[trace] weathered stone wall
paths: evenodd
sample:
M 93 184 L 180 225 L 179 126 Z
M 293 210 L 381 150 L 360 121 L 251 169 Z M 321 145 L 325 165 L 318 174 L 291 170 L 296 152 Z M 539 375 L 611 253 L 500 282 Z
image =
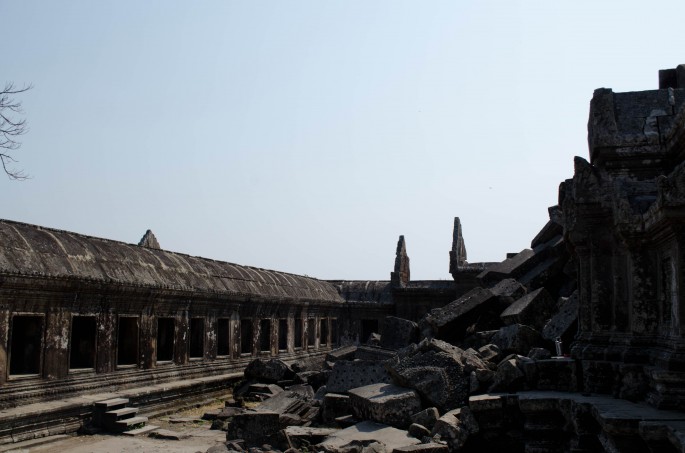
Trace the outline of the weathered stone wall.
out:
M 685 90 L 676 76 L 668 77 L 663 73 L 661 89 L 641 92 L 617 93 L 605 88 L 596 90 L 591 103 L 589 125 L 590 163 L 577 156 L 574 177 L 560 185 L 559 202 L 563 215 L 564 235 L 577 264 L 579 311 L 579 331 L 572 355 L 582 361 L 585 389 L 636 400 L 645 399 L 660 407 L 685 408 L 685 372 L 685 340 L 682 327 L 683 313 L 685 222 L 685 162 Z

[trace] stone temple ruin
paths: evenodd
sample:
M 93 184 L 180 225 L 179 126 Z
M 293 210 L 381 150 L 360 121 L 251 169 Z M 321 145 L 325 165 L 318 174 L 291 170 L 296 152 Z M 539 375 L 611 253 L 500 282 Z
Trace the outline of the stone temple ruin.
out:
M 326 281 L 165 251 L 149 229 L 137 245 L 0 219 L 0 444 L 73 431 L 95 424 L 111 424 L 125 430 L 135 418 L 107 421 L 108 413 L 136 413 L 124 407 L 127 402 L 148 415 L 212 398 L 242 380 L 234 389 L 236 407 L 243 401 L 264 401 L 256 410 L 229 406 L 215 414 L 217 426 L 227 431 L 227 451 L 265 444 L 321 451 L 685 452 L 685 308 L 680 307 L 685 295 L 685 64 L 659 73 L 659 89 L 619 94 L 604 88 L 596 90 L 591 101 L 588 128 L 589 160 L 576 157 L 574 177 L 560 184 L 558 205 L 548 209 L 550 219 L 526 249 L 498 263 L 468 263 L 460 219 L 455 219 L 448 267 L 453 280 L 411 281 L 406 239 L 399 237 L 394 268 L 388 281 Z

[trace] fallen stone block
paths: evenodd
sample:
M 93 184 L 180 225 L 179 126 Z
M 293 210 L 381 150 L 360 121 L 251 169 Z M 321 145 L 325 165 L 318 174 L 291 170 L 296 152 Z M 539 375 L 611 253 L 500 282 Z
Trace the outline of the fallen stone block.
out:
M 403 348 L 412 343 L 416 343 L 419 338 L 419 331 L 418 324 L 412 321 L 392 316 L 387 316 L 384 320 L 382 326 L 382 332 L 380 346 L 384 348 L 396 350 Z
M 532 347 L 544 346 L 544 341 L 539 333 L 534 329 L 529 326 L 518 324 L 515 324 L 501 328 L 492 338 L 492 343 L 496 345 L 501 349 L 503 353 L 514 353 L 522 355 L 527 353 Z
M 551 358 L 552 356 L 551 352 L 545 348 L 534 347 L 536 348 L 532 348 L 526 356 L 533 360 L 546 360 Z
M 510 279 L 505 279 L 499 282 L 494 286 L 489 289 L 493 294 L 505 299 L 509 304 L 522 297 L 527 293 L 527 289 L 515 279 L 509 278 Z
M 488 344 L 478 349 L 478 351 L 482 359 L 488 362 L 493 363 L 499 363 L 502 356 L 502 351 L 497 345 L 493 344 Z
M 544 288 L 540 288 L 527 294 L 514 302 L 502 312 L 500 316 L 505 325 L 519 324 L 523 324 L 531 326 L 537 329 L 541 329 L 549 318 L 554 308 L 554 302 L 548 292 Z
M 230 419 L 236 415 L 241 414 L 247 412 L 247 409 L 236 407 L 225 407 L 216 415 L 216 419 L 222 420 L 226 420 Z
M 381 347 L 365 346 L 359 346 L 355 354 L 355 358 L 360 360 L 373 361 L 383 361 L 395 357 L 396 353 L 395 351 L 379 348 Z
M 308 427 L 296 426 L 289 426 L 282 431 L 288 445 L 292 448 L 298 449 L 319 443 L 329 436 L 339 431 L 339 429 L 333 428 Z
M 494 376 L 494 381 L 488 390 L 490 392 L 495 392 L 514 391 L 522 389 L 526 381 L 526 375 L 523 370 L 522 362 L 533 362 L 532 360 L 522 356 L 510 355 L 501 362 L 498 366 Z
M 431 407 L 423 410 L 414 414 L 410 418 L 411 422 L 419 424 L 429 429 L 432 429 L 435 423 L 440 417 L 437 408 Z
M 389 383 L 393 381 L 382 363 L 369 361 L 356 360 L 354 361 L 342 361 L 336 362 L 326 385 L 326 391 L 332 393 L 345 393 L 351 389 L 375 383 Z
M 531 248 L 535 248 L 554 239 L 554 238 L 563 234 L 563 228 L 561 222 L 561 212 L 559 206 L 554 206 L 547 209 L 550 215 L 550 219 L 537 234 L 531 242 Z
M 249 363 L 245 369 L 244 374 L 246 379 L 260 382 L 273 383 L 284 380 L 289 380 L 294 378 L 295 374 L 291 368 L 286 363 L 279 359 L 270 359 L 266 360 L 260 359 L 255 359 Z
M 323 385 L 325 385 L 331 373 L 331 370 L 323 370 L 321 371 L 309 371 L 297 373 L 295 379 L 295 384 L 306 384 L 311 386 L 315 391 Z
M 279 422 L 279 414 L 276 412 L 258 411 L 254 411 L 236 415 L 228 425 L 226 437 L 228 441 L 236 439 L 242 439 L 247 446 L 260 446 L 266 443 L 275 443 L 277 440 L 277 435 L 280 429 Z
M 564 285 L 568 279 L 567 275 L 564 272 L 565 267 L 568 262 L 569 256 L 564 243 L 563 238 L 559 237 L 556 241 L 551 241 L 550 246 L 551 251 L 550 256 L 538 264 L 518 279 L 520 283 L 530 289 L 545 287 L 550 293 L 557 294 Z
M 154 431 L 149 434 L 149 437 L 166 440 L 181 440 L 189 438 L 191 434 L 184 433 L 168 430 L 163 429 L 159 429 Z
M 386 451 L 392 451 L 398 448 L 419 444 L 419 440 L 409 435 L 407 431 L 401 430 L 382 424 L 369 421 L 365 421 L 339 431 L 333 434 L 315 447 L 317 451 L 321 450 L 330 452 L 337 451 L 341 447 L 355 441 L 377 441 L 385 446 Z
M 432 442 L 428 443 L 425 443 L 409 446 L 397 448 L 392 451 L 392 453 L 445 453 L 449 452 L 449 447 L 445 444 Z
M 578 391 L 579 387 L 579 374 L 577 365 L 574 359 L 567 358 L 556 358 L 552 359 L 539 360 L 521 363 L 529 387 L 541 390 L 554 390 L 572 392 Z
M 425 437 L 430 437 L 431 433 L 429 429 L 422 425 L 416 423 L 412 423 L 408 429 L 409 434 L 417 438 L 417 439 L 421 439 Z
M 349 396 L 335 393 L 329 393 L 324 396 L 322 404 L 322 418 L 324 422 L 333 422 L 336 418 L 351 414 L 352 409 L 350 405 Z
M 451 451 L 457 451 L 461 449 L 472 434 L 478 433 L 479 429 L 478 424 L 473 414 L 468 407 L 463 407 L 445 413 L 436 423 L 432 431 L 432 436 L 439 435 L 441 440 L 446 441 Z
M 218 408 L 220 409 L 215 409 L 207 411 L 201 416 L 202 420 L 211 421 L 216 419 L 219 413 L 221 413 L 222 409 L 223 408 Z
M 281 427 L 292 425 L 301 425 L 312 421 L 317 417 L 319 410 L 313 398 L 306 394 L 286 390 L 279 394 L 267 400 L 258 406 L 256 410 L 260 412 L 275 412 L 279 414 L 279 423 Z
M 256 394 L 263 395 L 267 397 L 271 397 L 276 395 L 282 392 L 283 388 L 275 384 L 253 383 L 255 384 L 250 384 L 247 391 L 248 395 L 252 394 Z
M 477 331 L 497 329 L 503 325 L 498 315 L 508 306 L 500 297 L 495 295 L 489 290 L 481 288 L 475 288 L 444 307 L 432 309 L 418 324 L 424 337 L 441 339 L 457 345 L 464 337 Z
M 341 360 L 354 360 L 357 346 L 345 346 L 329 352 L 326 356 L 325 360 L 328 362 L 335 362 Z
M 350 405 L 354 416 L 360 419 L 367 419 L 392 426 L 404 428 L 410 425 L 410 417 L 421 409 L 421 402 L 418 393 L 414 390 L 400 387 L 389 384 L 373 384 L 353 389 L 348 392 L 350 396 Z
M 296 384 L 298 385 L 293 385 L 287 388 L 286 390 L 299 394 L 304 397 L 308 399 L 314 399 L 315 392 L 311 385 L 303 384 Z
M 571 296 L 560 303 L 556 313 L 552 315 L 550 320 L 546 323 L 542 330 L 542 337 L 547 340 L 553 341 L 561 337 L 568 345 L 575 334 L 578 316 L 579 301 L 577 292 L 574 292 Z
M 500 281 L 509 278 L 515 279 L 521 276 L 530 269 L 532 269 L 537 262 L 542 261 L 539 251 L 537 254 L 533 249 L 525 249 L 520 252 L 499 263 L 493 263 L 476 277 L 486 288 L 495 285 Z
M 351 415 L 340 416 L 342 417 L 337 417 L 335 420 L 336 424 L 344 428 L 352 426 L 357 424 L 361 422 L 361 420 L 359 420 L 352 415 L 350 414 Z
M 386 363 L 386 367 L 392 376 L 395 383 L 404 387 L 415 389 L 427 403 L 443 411 L 451 410 L 464 404 L 468 395 L 470 387 L 470 373 L 478 369 L 487 369 L 488 367 L 480 358 L 446 342 L 434 339 L 426 339 L 413 348 L 407 348 L 404 353 L 395 360 Z

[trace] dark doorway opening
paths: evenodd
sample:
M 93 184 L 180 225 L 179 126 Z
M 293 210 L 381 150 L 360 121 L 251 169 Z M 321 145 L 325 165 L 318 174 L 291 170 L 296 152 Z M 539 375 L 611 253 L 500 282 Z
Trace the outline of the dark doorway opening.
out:
M 302 348 L 303 330 L 303 320 L 300 318 L 296 318 L 295 320 L 294 339 L 294 347 L 297 348 Z
M 12 318 L 11 332 L 10 359 L 9 375 L 25 375 L 40 374 L 41 355 L 43 331 L 43 316 L 17 315 Z
M 379 326 L 378 320 L 374 319 L 363 319 L 362 322 L 362 330 L 361 335 L 360 342 L 365 343 L 368 341 L 372 333 L 378 333 L 378 324 Z
M 135 365 L 138 363 L 139 343 L 139 332 L 138 317 L 120 317 L 119 320 L 117 346 L 117 365 Z
M 287 319 L 279 319 L 278 332 L 278 348 L 281 352 L 287 350 L 288 326 Z
M 308 343 L 307 347 L 310 348 L 314 348 L 315 346 L 316 332 L 316 326 L 315 319 L 311 318 L 307 320 L 308 325 L 307 326 Z
M 96 318 L 93 316 L 74 316 L 72 319 L 70 350 L 70 369 L 90 369 L 94 368 L 95 362 L 96 328 Z
M 251 319 L 243 319 L 240 321 L 241 339 L 241 354 L 251 354 L 253 351 L 253 324 Z
M 173 318 L 159 318 L 157 324 L 157 362 L 170 361 L 174 360 L 174 338 L 175 322 Z
M 271 326 L 271 321 L 268 319 L 261 319 L 260 322 L 260 342 L 259 340 L 260 347 L 260 351 L 265 352 L 270 352 L 271 348 L 270 342 Z
M 228 356 L 230 353 L 230 336 L 229 319 L 224 318 L 222 319 L 218 319 L 217 328 L 217 356 Z
M 334 319 L 331 319 L 331 345 L 337 345 L 338 343 L 338 321 L 336 318 L 332 318 Z
M 328 342 L 328 319 L 323 317 L 320 321 L 320 345 L 325 346 Z
M 202 358 L 204 355 L 204 337 L 205 333 L 204 324 L 204 318 L 192 318 L 190 321 L 190 343 L 189 354 L 190 358 Z

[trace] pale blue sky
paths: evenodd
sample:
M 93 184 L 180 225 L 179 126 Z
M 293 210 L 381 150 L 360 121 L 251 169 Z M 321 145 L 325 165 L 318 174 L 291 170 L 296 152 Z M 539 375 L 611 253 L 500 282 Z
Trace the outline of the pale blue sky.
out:
M 30 128 L 16 157 L 33 179 L 19 183 L 0 178 L 3 193 L 0 217 L 134 243 L 151 227 L 165 249 L 222 260 L 324 278 L 387 279 L 392 268 L 397 237 L 406 235 L 413 279 L 447 279 L 453 217 L 461 216 L 469 261 L 499 261 L 509 252 L 525 249 L 547 219 L 547 207 L 556 204 L 558 183 L 572 176 L 574 155 L 587 156 L 586 129 L 588 103 L 596 87 L 627 91 L 657 89 L 657 71 L 684 63 L 682 31 L 685 2 L 603 1 L 145 1 L 0 1 L 2 48 L 0 82 L 31 83 L 35 88 L 21 96 Z

